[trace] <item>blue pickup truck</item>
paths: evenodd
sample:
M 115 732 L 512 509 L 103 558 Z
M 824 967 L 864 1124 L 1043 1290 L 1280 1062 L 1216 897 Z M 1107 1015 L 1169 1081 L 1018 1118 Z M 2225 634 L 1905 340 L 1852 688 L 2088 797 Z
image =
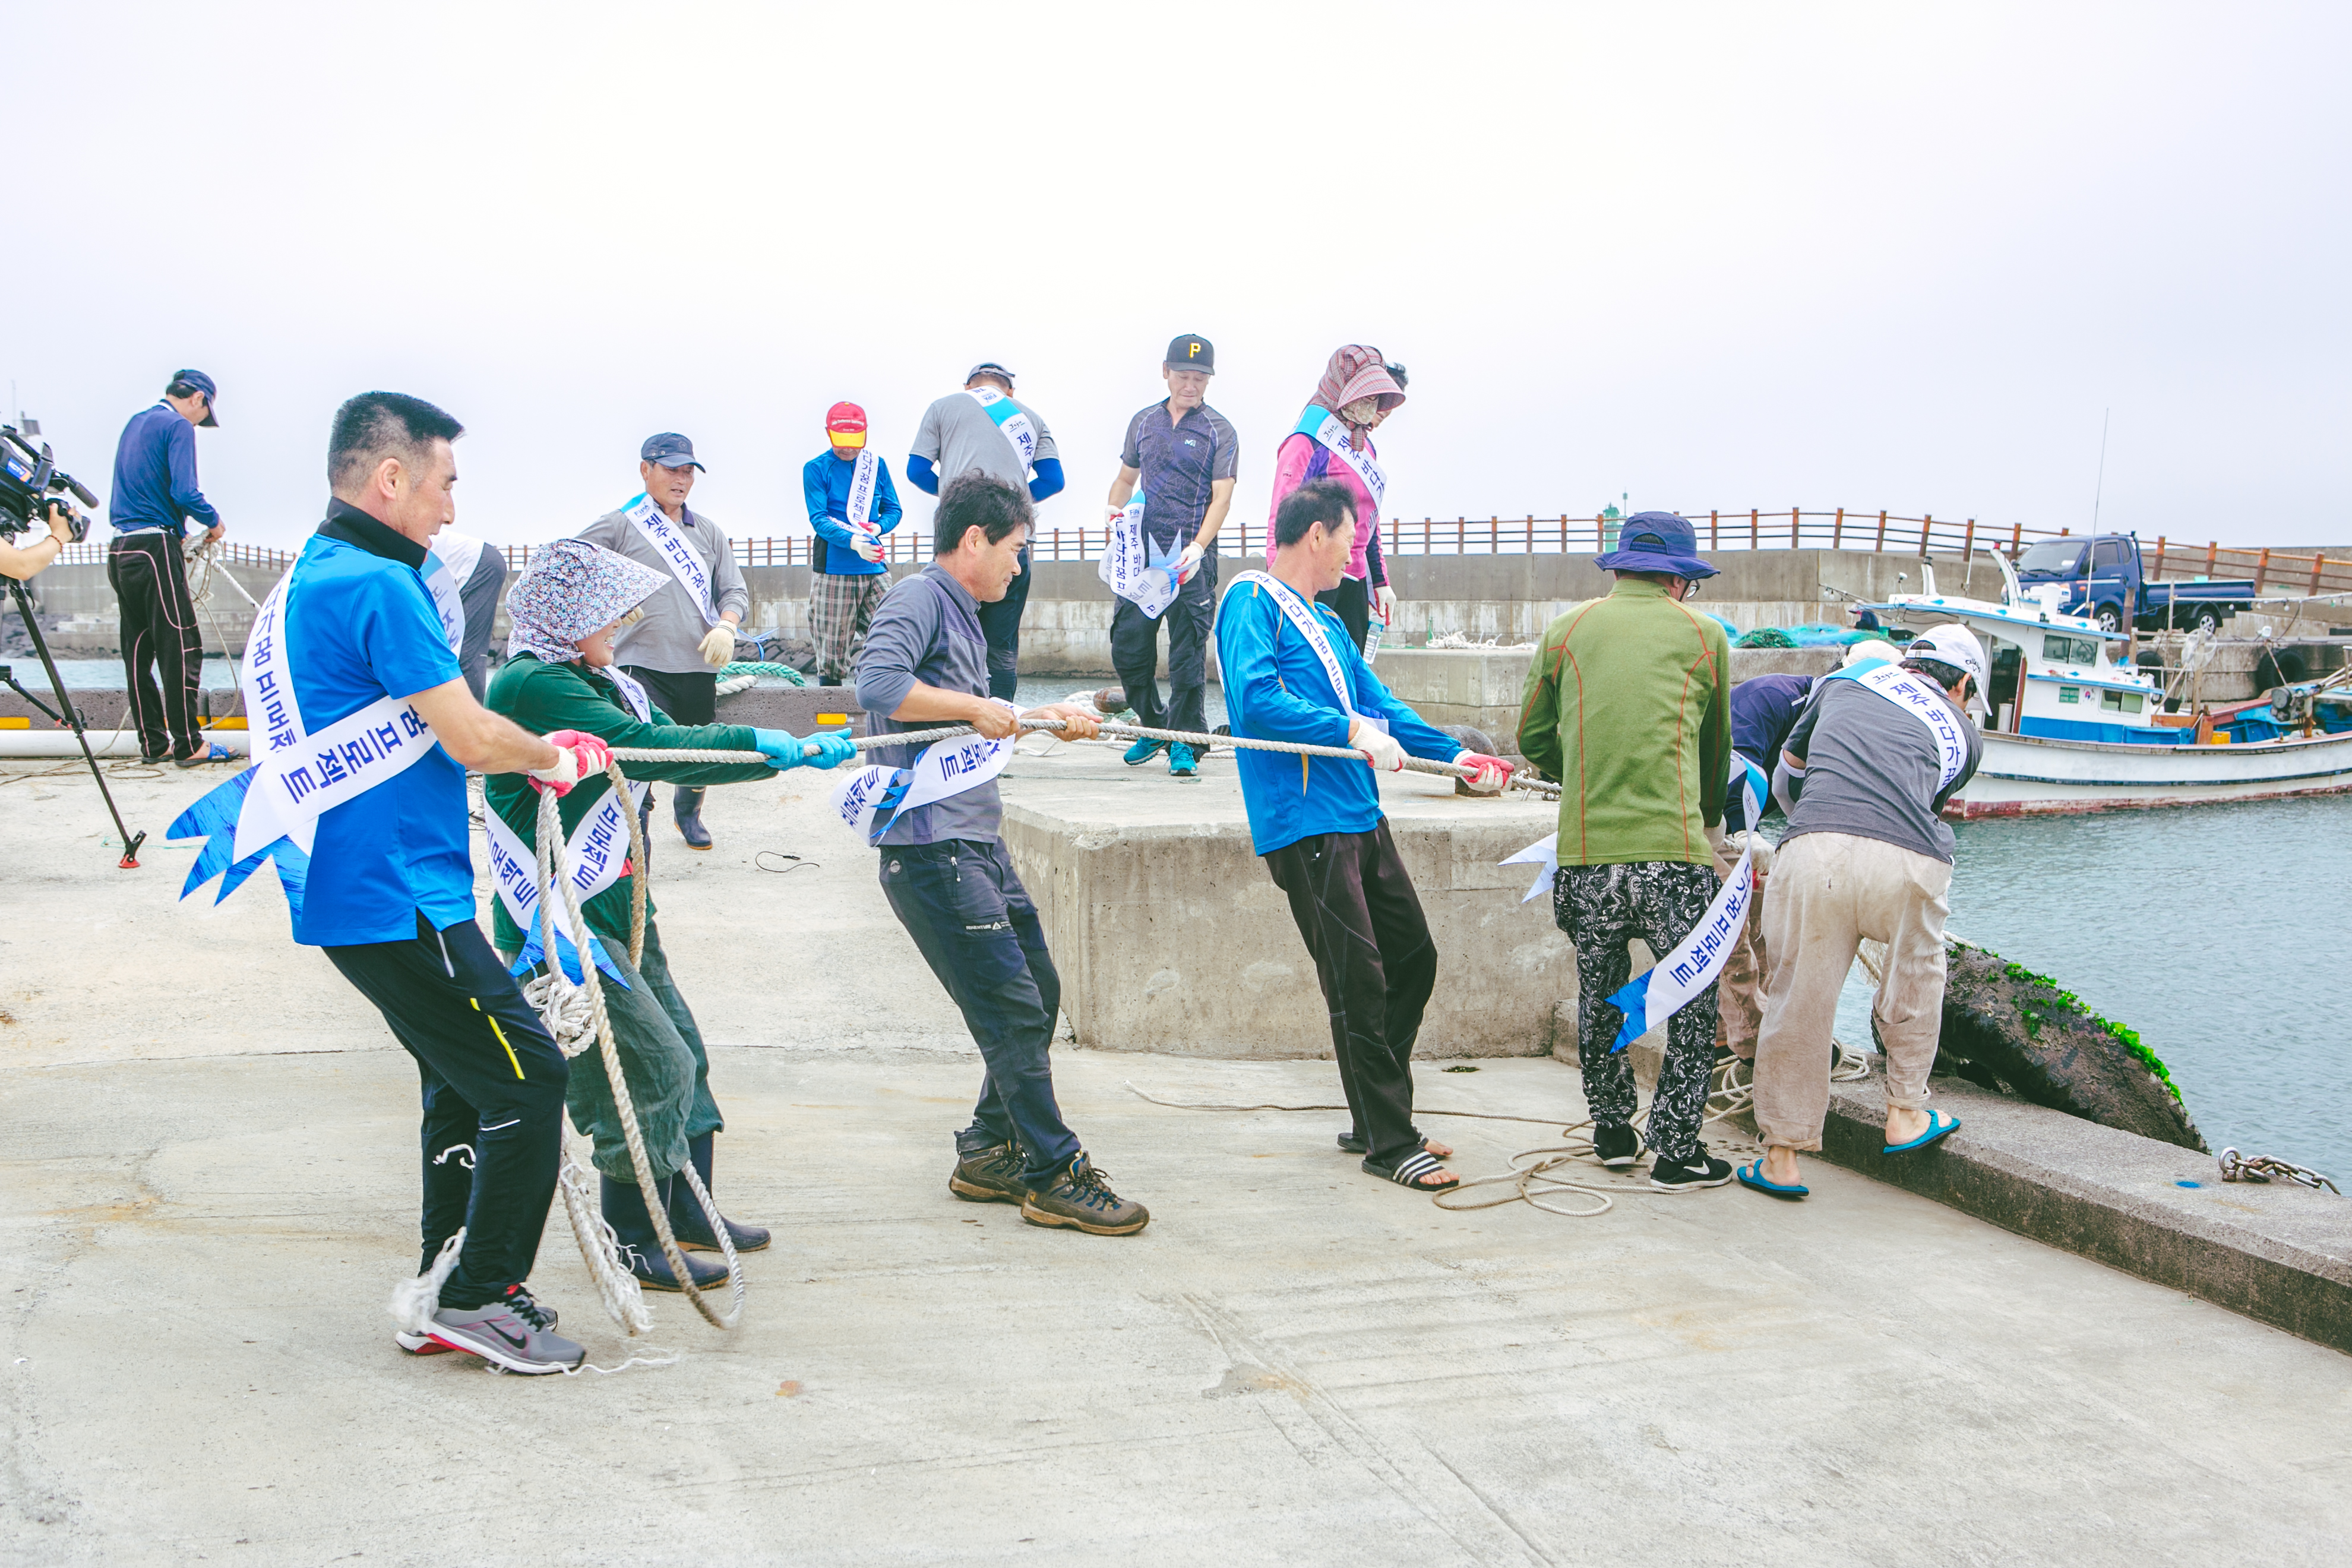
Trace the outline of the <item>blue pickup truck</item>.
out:
M 2094 618 L 2106 630 L 2121 630 L 2128 621 L 2144 630 L 2206 627 L 2216 630 L 2230 615 L 2251 609 L 2255 593 L 2252 581 L 2209 581 L 2152 584 L 2145 581 L 2142 556 L 2136 535 L 2098 534 L 2044 541 L 2026 548 L 2014 563 L 2021 587 L 2032 598 L 2037 585 L 2061 584 L 2067 590 L 2053 610 Z

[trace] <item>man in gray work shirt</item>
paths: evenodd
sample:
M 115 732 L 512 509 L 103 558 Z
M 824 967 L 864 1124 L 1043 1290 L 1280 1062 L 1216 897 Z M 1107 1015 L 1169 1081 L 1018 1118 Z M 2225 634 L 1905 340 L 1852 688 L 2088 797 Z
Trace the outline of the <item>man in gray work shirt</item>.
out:
M 649 437 L 641 448 L 640 474 L 645 491 L 621 508 L 600 518 L 578 537 L 661 571 L 669 581 L 643 605 L 644 617 L 614 639 L 621 668 L 638 681 L 675 724 L 688 726 L 715 723 L 716 672 L 734 658 L 734 631 L 749 609 L 748 591 L 728 540 L 719 524 L 686 506 L 697 474 L 703 471 L 689 439 L 675 432 Z M 674 818 L 688 847 L 708 851 L 713 840 L 698 816 L 703 789 L 678 787 L 673 789 Z
M 971 1126 L 959 1134 L 950 1192 L 969 1201 L 1017 1203 L 1029 1222 L 1098 1235 L 1131 1235 L 1149 1223 L 1148 1210 L 1114 1194 L 1060 1117 L 1047 1056 L 1058 1013 L 1059 984 L 1037 913 L 1000 840 L 1000 796 L 993 777 L 879 821 L 880 881 L 891 908 L 960 1009 L 983 1057 L 987 1076 Z M 888 591 L 875 616 L 856 667 L 856 693 L 878 733 L 966 723 L 989 739 L 1009 739 L 1018 728 L 1009 706 L 988 696 L 988 655 L 979 615 L 1015 581 L 1033 510 L 1021 486 L 983 474 L 968 474 L 947 483 L 934 519 L 934 561 Z M 1093 718 L 1074 703 L 1031 710 L 1028 716 L 1066 720 L 1065 739 L 1086 739 L 1097 732 Z M 919 752 L 911 745 L 869 753 L 886 767 L 912 767 Z
M 945 484 L 971 471 L 990 475 L 1024 490 L 1031 501 L 1040 503 L 1063 489 L 1066 479 L 1051 431 L 1038 413 L 1013 397 L 1013 374 L 995 362 L 983 362 L 968 372 L 964 391 L 936 400 L 924 413 L 908 462 L 908 477 L 919 489 L 937 497 Z M 1020 572 L 1002 599 L 981 606 L 980 618 L 989 650 L 990 694 L 1010 700 L 1017 688 L 1020 625 L 1031 584 L 1031 554 L 1025 543 L 1019 557 Z
M 1828 1102 L 1831 1037 L 1839 993 L 1863 939 L 1885 942 L 1888 954 L 1873 1011 L 1886 1059 L 1886 1153 L 1923 1149 L 1958 1127 L 1958 1120 L 1925 1105 L 1940 1034 L 1946 969 L 1944 929 L 1956 840 L 1939 812 L 1973 774 L 1983 754 L 1981 734 L 1967 710 L 1980 705 L 1986 666 L 1980 644 L 1963 624 L 1934 626 L 1910 642 L 1900 665 L 1860 662 L 1818 681 L 1776 764 L 1775 793 L 1786 802 L 1790 824 L 1774 856 L 1765 928 L 1768 975 L 1754 1068 L 1754 1111 L 1766 1156 L 1737 1173 L 1742 1185 L 1781 1198 L 1803 1197 L 1797 1152 L 1820 1149 Z

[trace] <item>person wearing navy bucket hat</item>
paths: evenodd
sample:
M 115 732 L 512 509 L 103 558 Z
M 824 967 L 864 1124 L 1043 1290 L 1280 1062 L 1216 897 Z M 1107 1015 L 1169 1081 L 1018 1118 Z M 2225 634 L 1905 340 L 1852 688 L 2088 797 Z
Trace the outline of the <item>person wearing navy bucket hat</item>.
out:
M 1575 942 L 1579 984 L 1579 1049 L 1597 1158 L 1610 1168 L 1632 1167 L 1643 1150 L 1633 1125 L 1637 1093 L 1628 1053 L 1613 1048 L 1624 1015 L 1612 998 L 1631 981 L 1630 940 L 1638 937 L 1658 957 L 1670 954 L 1704 919 L 1717 891 L 1723 811 L 1732 752 L 1728 638 L 1721 623 L 1684 603 L 1717 568 L 1697 555 L 1694 530 L 1677 514 L 1646 510 L 1625 521 L 1617 548 L 1594 561 L 1616 578 L 1610 595 L 1572 606 L 1548 627 L 1526 688 L 1517 741 L 1524 756 L 1561 787 L 1554 893 L 1555 923 Z M 1652 1186 L 1674 1192 L 1727 1184 L 1731 1165 L 1708 1154 L 1699 1137 L 1717 1020 L 1717 991 L 1711 983 L 1667 1019 L 1668 1044 L 1647 1126 Z

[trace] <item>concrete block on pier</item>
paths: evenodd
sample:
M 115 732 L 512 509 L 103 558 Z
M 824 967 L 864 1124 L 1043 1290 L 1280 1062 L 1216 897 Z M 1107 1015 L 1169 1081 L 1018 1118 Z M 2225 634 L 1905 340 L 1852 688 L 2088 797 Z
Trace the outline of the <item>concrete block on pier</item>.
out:
M 1253 850 L 1230 752 L 1213 753 L 1196 780 L 1171 779 L 1162 760 L 1129 770 L 1111 748 L 1086 746 L 1017 758 L 1003 781 L 1005 844 L 1039 908 L 1063 985 L 1062 1006 L 1082 1044 L 1099 1048 L 1247 1058 L 1330 1056 L 1328 1018 L 1310 959 L 1281 893 Z M 1551 1047 L 1554 1005 L 1575 990 L 1573 949 L 1552 923 L 1549 897 L 1519 904 L 1532 871 L 1496 863 L 1553 830 L 1556 808 L 1535 798 L 1488 800 L 1455 796 L 1446 780 L 1407 773 L 1383 780 L 1383 808 L 1422 901 L 1440 956 L 1437 984 L 1416 1048 L 1421 1057 L 1545 1055 Z

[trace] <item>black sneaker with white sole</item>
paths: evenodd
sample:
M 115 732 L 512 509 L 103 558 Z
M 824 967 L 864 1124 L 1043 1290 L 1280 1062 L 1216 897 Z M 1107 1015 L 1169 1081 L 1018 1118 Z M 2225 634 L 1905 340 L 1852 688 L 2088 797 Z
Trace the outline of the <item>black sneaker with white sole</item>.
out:
M 1594 1155 L 1601 1164 L 1612 1169 L 1622 1169 L 1632 1166 L 1644 1150 L 1638 1133 L 1631 1126 L 1611 1127 L 1596 1127 L 1592 1135 Z
M 558 1310 L 538 1303 L 522 1284 L 509 1287 L 501 1302 L 530 1329 L 551 1332 L 556 1328 L 559 1319 Z M 430 1335 L 400 1330 L 395 1332 L 395 1344 L 403 1351 L 415 1355 L 428 1355 L 445 1353 L 454 1348 L 435 1339 Z
M 1650 1183 L 1654 1188 L 1669 1192 L 1724 1186 L 1733 1180 L 1733 1168 L 1730 1163 L 1702 1152 L 1695 1162 L 1671 1162 L 1662 1156 L 1653 1162 Z

